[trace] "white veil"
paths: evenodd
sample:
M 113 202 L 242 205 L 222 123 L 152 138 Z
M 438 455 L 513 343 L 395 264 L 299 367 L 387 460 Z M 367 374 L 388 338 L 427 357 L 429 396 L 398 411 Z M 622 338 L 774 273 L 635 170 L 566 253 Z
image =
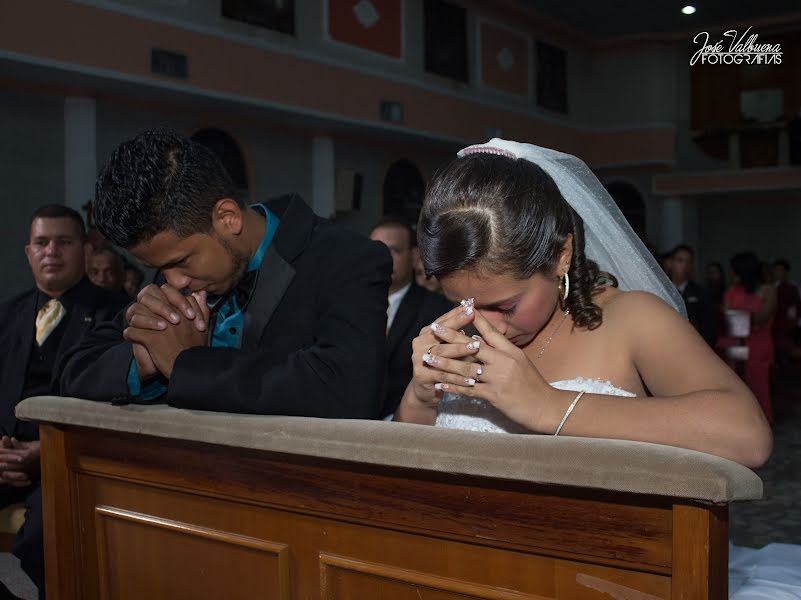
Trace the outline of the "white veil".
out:
M 682 298 L 654 258 L 631 228 L 614 201 L 586 164 L 577 157 L 534 145 L 493 138 L 489 143 L 466 147 L 459 152 L 459 156 L 476 153 L 490 153 L 525 159 L 537 165 L 550 175 L 569 204 L 583 220 L 585 232 L 585 252 L 587 257 L 595 261 L 601 270 L 616 276 L 621 290 L 637 290 L 650 292 L 660 297 L 686 317 L 686 309 Z

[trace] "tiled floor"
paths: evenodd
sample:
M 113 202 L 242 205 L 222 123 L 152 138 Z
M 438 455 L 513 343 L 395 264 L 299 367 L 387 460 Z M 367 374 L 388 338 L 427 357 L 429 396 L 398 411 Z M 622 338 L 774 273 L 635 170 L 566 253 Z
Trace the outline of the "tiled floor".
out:
M 730 539 L 734 544 L 758 548 L 773 542 L 801 544 L 801 407 L 797 407 L 794 415 L 779 421 L 774 426 L 774 449 L 772 457 L 766 465 L 756 471 L 764 483 L 764 496 L 762 500 L 735 504 L 730 508 Z
M 38 596 L 36 588 L 30 580 L 20 568 L 18 559 L 9 553 L 0 553 L 0 579 L 7 587 L 9 591 L 22 600 L 35 600 Z M 2 593 L 4 592 L 0 591 L 0 598 L 3 598 Z

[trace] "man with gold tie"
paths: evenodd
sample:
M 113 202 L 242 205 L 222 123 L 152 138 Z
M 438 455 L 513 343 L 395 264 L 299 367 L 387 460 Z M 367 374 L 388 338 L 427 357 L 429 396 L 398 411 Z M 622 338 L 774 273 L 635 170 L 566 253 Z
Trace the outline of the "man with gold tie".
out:
M 64 352 L 75 344 L 94 323 L 111 319 L 126 303 L 126 296 L 96 287 L 85 278 L 84 255 L 85 231 L 83 222 L 77 211 L 62 205 L 48 205 L 37 210 L 31 219 L 30 236 L 25 251 L 36 286 L 0 305 L 0 486 L 0 508 L 23 501 L 27 506 L 26 519 L 14 542 L 14 552 L 20 559 L 22 567 L 39 587 L 42 598 L 44 574 L 42 548 L 38 431 L 35 425 L 17 420 L 14 413 L 15 406 L 25 397 L 48 394 L 56 391 L 52 385 L 55 368 Z

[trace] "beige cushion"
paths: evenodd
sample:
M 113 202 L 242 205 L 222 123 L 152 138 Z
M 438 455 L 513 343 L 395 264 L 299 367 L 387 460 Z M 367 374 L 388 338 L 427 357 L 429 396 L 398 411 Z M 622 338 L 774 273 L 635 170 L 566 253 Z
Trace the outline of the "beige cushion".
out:
M 0 510 L 0 532 L 5 533 L 16 534 L 24 522 L 26 511 L 25 505 L 20 503 L 8 506 Z
M 135 405 L 119 406 L 71 398 L 37 397 L 24 400 L 16 408 L 18 418 L 33 421 L 85 426 L 116 431 L 301 455 L 456 474 L 474 475 L 500 479 L 695 499 L 717 503 L 761 498 L 762 482 L 752 471 L 729 460 L 695 451 L 647 443 L 603 439 L 473 432 L 394 422 L 249 415 L 183 410 L 163 405 Z

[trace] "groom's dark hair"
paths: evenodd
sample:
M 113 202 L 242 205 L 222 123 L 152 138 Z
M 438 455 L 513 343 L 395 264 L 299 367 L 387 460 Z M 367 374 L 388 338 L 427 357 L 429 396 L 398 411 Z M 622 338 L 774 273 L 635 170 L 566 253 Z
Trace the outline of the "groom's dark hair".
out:
M 210 231 L 212 224 L 212 210 L 219 199 L 230 198 L 245 206 L 237 196 L 236 186 L 218 158 L 211 150 L 167 128 L 160 128 L 142 133 L 117 147 L 101 170 L 96 182 L 96 196 L 93 208 L 93 213 L 97 227 L 104 236 L 120 247 L 129 248 L 151 239 L 160 232 L 171 231 L 182 237 Z
M 454 160 L 435 176 L 427 192 L 418 227 L 418 243 L 426 275 L 440 278 L 461 270 L 476 270 L 499 274 L 507 273 L 524 280 L 538 273 L 553 274 L 568 235 L 573 234 L 573 253 L 568 273 L 570 284 L 565 306 L 570 311 L 577 326 L 593 329 L 602 323 L 602 310 L 592 299 L 607 284 L 618 285 L 614 277 L 600 271 L 596 263 L 586 257 L 583 221 L 565 200 L 552 178 L 537 165 L 527 160 L 485 153 L 475 153 Z

